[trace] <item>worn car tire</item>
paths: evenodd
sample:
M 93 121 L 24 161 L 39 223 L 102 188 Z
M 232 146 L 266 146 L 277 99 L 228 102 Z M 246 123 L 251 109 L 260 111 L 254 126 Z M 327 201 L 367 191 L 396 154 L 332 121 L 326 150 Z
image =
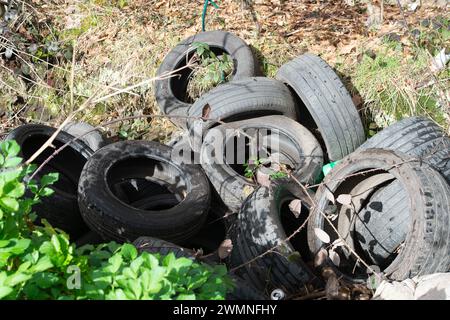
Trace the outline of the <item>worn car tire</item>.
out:
M 166 255 L 172 252 L 176 258 L 183 257 L 188 258 L 194 260 L 195 258 L 195 253 L 193 250 L 187 249 L 167 241 L 162 240 L 154 237 L 144 236 L 146 237 L 140 237 L 135 240 L 133 244 L 140 253 L 144 251 L 149 253 L 154 254 L 158 253 L 162 255 Z
M 227 295 L 226 300 L 247 300 L 251 301 L 256 300 L 269 300 L 267 296 L 264 295 L 261 291 L 256 288 L 251 284 L 241 277 L 235 274 L 230 274 L 234 283 L 235 287 L 234 291 L 228 294 Z
M 395 257 L 396 251 L 406 238 L 411 221 L 408 195 L 400 182 L 396 180 L 376 191 L 370 198 L 365 207 L 361 209 L 357 216 L 361 217 L 355 221 L 355 239 L 363 251 L 373 264 L 383 267 L 389 264 Z
M 245 132 L 253 136 L 259 142 L 266 137 L 275 137 L 278 133 L 280 137 L 278 145 L 271 146 L 271 152 L 278 152 L 289 161 L 293 169 L 292 173 L 301 183 L 314 183 L 321 171 L 323 163 L 323 154 L 319 143 L 309 131 L 297 122 L 284 116 L 267 116 L 258 118 L 230 123 L 213 128 L 206 136 L 202 146 L 200 159 L 202 166 L 210 181 L 222 200 L 230 210 L 237 212 L 248 195 L 248 191 L 256 188 L 254 181 L 248 179 L 236 171 L 226 160 L 225 149 L 216 151 L 217 147 L 227 146 L 230 141 L 234 145 L 233 137 L 239 136 L 245 138 L 241 133 Z M 253 135 L 249 130 L 255 130 Z M 243 131 L 237 134 L 236 130 Z M 258 149 L 265 145 L 261 144 Z
M 409 220 L 408 197 L 400 181 L 394 181 L 372 196 L 367 204 L 361 211 L 363 218 L 356 221 L 355 227 L 358 234 L 359 242 L 365 253 L 378 265 L 382 265 L 391 259 L 396 249 L 403 241 L 407 232 L 408 226 L 406 225 Z M 450 184 L 450 138 L 446 136 L 439 126 L 429 119 L 424 117 L 410 117 L 401 120 L 386 128 L 365 142 L 359 149 L 380 148 L 400 151 L 417 158 L 424 162 L 429 164 L 439 171 Z M 397 223 L 395 228 L 386 228 L 389 221 Z
M 389 266 L 382 270 L 390 279 L 401 280 L 419 275 L 447 271 L 450 261 L 450 230 L 448 226 L 450 222 L 450 217 L 448 213 L 450 209 L 450 187 L 439 173 L 432 167 L 403 153 L 380 149 L 366 149 L 352 154 L 339 163 L 325 179 L 324 184 L 320 186 L 316 195 L 316 207 L 311 213 L 311 217 L 308 223 L 308 242 L 311 252 L 315 254 L 325 245 L 316 235 L 316 228 L 323 230 L 328 233 L 332 241 L 336 238 L 335 234 L 323 217 L 323 213 L 327 213 L 331 205 L 329 192 L 333 193 L 335 198 L 347 189 L 350 180 L 345 180 L 350 176 L 358 176 L 364 180 L 370 173 L 362 174 L 360 173 L 369 170 L 384 171 L 393 175 L 397 180 L 401 182 L 409 198 L 411 224 L 403 247 Z M 325 265 L 331 266 L 340 277 L 349 281 L 364 282 L 367 278 L 366 270 L 362 266 L 354 275 L 350 275 L 355 266 L 355 261 L 343 261 L 342 257 L 338 268 L 328 259 Z M 349 231 L 337 229 L 341 233 Z
M 83 167 L 86 162 L 94 153 L 83 141 L 75 140 L 75 138 L 66 132 L 60 131 L 52 144 L 55 148 L 59 148 L 69 142 L 71 143 L 51 159 L 35 177 L 38 182 L 43 175 L 54 172 L 59 173 L 59 180 L 50 188 L 54 190 L 53 196 L 40 198 L 41 202 L 33 206 L 33 209 L 37 214 L 39 218 L 44 218 L 53 226 L 61 229 L 68 233 L 72 238 L 76 238 L 89 230 L 81 217 L 77 201 L 77 188 L 80 175 Z M 34 154 L 42 145 L 46 141 L 53 135 L 56 129 L 48 126 L 36 124 L 27 124 L 18 127 L 10 132 L 5 138 L 5 140 L 15 140 L 21 148 L 20 156 L 26 160 Z M 56 149 L 48 148 L 32 162 L 38 166 L 43 163 Z
M 212 199 L 210 209 L 204 224 L 197 234 L 183 243 L 183 246 L 189 248 L 197 250 L 201 249 L 204 254 L 216 253 L 210 258 L 220 261 L 220 260 L 216 252 L 222 242 L 227 238 L 229 225 L 227 223 L 226 219 L 217 217 L 220 215 L 225 216 L 226 207 Z
M 78 191 L 78 196 L 80 208 L 83 218 L 90 227 L 106 239 L 122 242 L 133 241 L 141 236 L 151 236 L 174 242 L 178 242 L 188 239 L 198 232 L 205 220 L 210 202 L 210 190 L 208 181 L 200 166 L 193 165 L 177 164 L 171 161 L 172 149 L 156 142 L 142 141 L 123 141 L 106 146 L 95 153 L 84 166 L 80 179 Z M 179 201 L 178 205 L 168 208 L 152 211 L 135 208 L 116 197 L 111 190 L 111 186 L 128 179 L 144 178 L 157 184 L 166 187 L 168 191 L 176 195 Z
M 322 284 L 302 259 L 301 254 L 293 246 L 291 241 L 283 241 L 290 235 L 285 231 L 285 227 L 282 223 L 281 212 L 281 206 L 301 196 L 298 194 L 299 186 L 282 183 L 272 188 L 260 187 L 249 196 L 242 206 L 237 222 L 231 233 L 231 238 L 234 244 L 234 248 L 231 254 L 231 267 L 236 268 L 236 273 L 248 281 L 258 289 L 269 292 L 274 289 L 278 288 L 288 293 L 297 293 L 310 285 L 317 286 Z M 250 263 L 251 260 L 267 252 L 269 250 L 275 250 Z M 300 215 L 307 216 L 306 210 L 303 206 Z
M 339 77 L 327 63 L 319 57 L 310 53 L 306 53 L 283 65 L 276 74 L 276 78 L 290 87 L 299 99 L 297 103 L 298 118 L 300 122 L 317 135 L 319 140 L 324 142 L 327 156 L 329 161 L 335 161 L 340 159 L 352 152 L 366 140 L 365 134 L 361 119 L 351 97 Z
M 86 245 L 95 245 L 103 243 L 104 241 L 102 237 L 93 231 L 92 232 L 91 230 L 86 233 L 78 238 L 75 242 L 76 246 L 79 247 Z
M 234 64 L 234 68 L 231 79 L 236 80 L 256 76 L 260 74 L 258 62 L 249 46 L 243 40 L 229 32 L 221 31 L 209 31 L 197 34 L 184 40 L 168 53 L 159 67 L 156 76 L 160 76 L 183 67 L 193 54 L 195 53 L 196 49 L 192 44 L 196 42 L 207 43 L 215 53 L 223 52 L 229 54 Z M 155 81 L 155 96 L 158 104 L 163 114 L 187 116 L 188 108 L 192 105 L 185 100 L 187 87 L 190 79 L 191 69 L 184 69 L 179 72 L 180 76 Z M 186 120 L 172 118 L 173 123 L 184 124 Z
M 424 117 L 415 116 L 413 117 L 405 118 L 384 129 L 361 145 L 358 150 L 362 150 L 372 148 L 380 148 L 399 151 L 421 159 L 421 161 L 428 163 L 440 171 L 446 180 L 450 183 L 450 162 L 449 158 L 450 150 L 450 139 L 434 121 Z
M 232 81 L 217 87 L 202 96 L 188 109 L 188 116 L 198 118 L 204 116 L 205 108 L 209 108 L 208 118 L 214 120 L 219 119 L 224 122 L 230 122 L 270 115 L 283 115 L 296 120 L 295 104 L 293 96 L 286 86 L 281 82 L 276 80 L 262 77 L 255 77 L 242 80 Z M 202 129 L 201 132 L 195 132 L 204 135 L 208 129 L 217 124 L 215 121 L 205 121 L 202 123 L 197 120 L 189 119 L 187 126 L 189 131 Z M 194 124 L 198 124 L 201 123 L 201 127 L 197 128 Z
M 97 130 L 91 125 L 87 123 L 83 122 L 71 122 L 66 125 L 63 128 L 64 131 L 75 137 L 83 136 L 79 139 L 84 142 L 94 151 L 96 151 L 108 143 L 99 130 Z

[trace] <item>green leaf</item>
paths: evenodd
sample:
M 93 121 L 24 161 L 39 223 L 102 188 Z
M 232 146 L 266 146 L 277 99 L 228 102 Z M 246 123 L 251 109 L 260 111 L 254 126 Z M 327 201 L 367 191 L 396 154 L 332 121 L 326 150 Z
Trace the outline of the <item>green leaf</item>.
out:
M 133 279 L 137 279 L 137 274 L 130 268 L 128 267 L 123 269 L 122 273 L 125 277 Z
M 0 177 L 4 182 L 6 184 L 10 182 L 17 182 L 21 176 L 23 171 L 18 168 L 13 168 L 15 169 L 8 169 L 4 171 L 2 171 Z
M 53 265 L 49 256 L 45 255 L 44 254 L 37 262 L 37 263 L 30 268 L 30 272 L 31 272 L 35 273 L 44 271 L 49 269 L 53 267 Z
M 134 299 L 140 299 L 142 292 L 142 288 L 139 281 L 134 280 L 130 280 L 129 282 L 128 280 L 128 287 L 130 288 L 134 295 Z
M 0 199 L 0 206 L 7 210 L 14 212 L 18 211 L 19 209 L 19 204 L 17 200 L 13 198 L 9 197 L 3 197 L 1 198 Z
M 61 250 L 61 246 L 58 238 L 57 235 L 52 235 L 51 239 L 51 243 L 52 243 L 54 247 L 56 252 L 60 252 Z
M 129 300 L 122 289 L 117 289 L 109 294 L 108 293 L 107 299 L 110 300 Z
M 0 240 L 0 248 L 2 248 L 8 246 L 8 245 L 10 242 L 10 240 Z
M 11 275 L 6 279 L 5 284 L 12 287 L 20 283 L 25 282 L 32 278 L 32 275 L 27 274 L 18 272 L 16 273 Z
M 146 269 L 144 269 L 141 273 L 140 278 L 144 292 L 148 292 L 149 291 L 149 287 L 150 283 L 151 274 L 150 270 Z
M 59 177 L 59 173 L 50 173 L 46 175 L 45 175 L 41 178 L 40 183 L 41 187 L 45 187 L 54 183 L 58 181 Z
M 161 267 L 157 267 L 153 269 L 150 275 L 150 280 L 148 284 L 148 292 L 151 293 L 158 293 L 161 289 L 163 285 L 162 281 L 164 278 L 166 272 L 165 268 Z
M 108 258 L 108 262 L 111 264 L 108 267 L 108 271 L 112 273 L 116 273 L 119 269 L 121 266 L 123 262 L 123 259 L 121 255 L 117 254 L 114 254 L 109 260 Z
M 43 289 L 47 289 L 53 286 L 56 286 L 60 281 L 60 277 L 57 275 L 51 272 L 42 272 L 34 275 L 33 279 L 35 280 L 37 285 L 41 288 Z
M 53 194 L 54 192 L 54 190 L 50 188 L 46 187 L 44 188 L 39 192 L 39 196 L 43 197 L 47 197 Z
M 184 267 L 190 267 L 193 263 L 194 262 L 190 259 L 183 257 L 182 257 L 175 260 L 170 260 L 170 264 L 167 265 L 169 271 L 173 269 L 178 271 L 180 269 Z M 166 257 L 167 258 L 170 254 Z M 173 254 L 172 252 L 171 254 Z
M 0 299 L 1 299 L 9 295 L 13 290 L 11 287 L 4 286 L 0 286 Z
M 196 295 L 194 294 L 182 294 L 178 295 L 178 296 L 176 300 L 196 300 Z
M 3 190 L 5 195 L 9 197 L 15 198 L 19 198 L 23 196 L 25 193 L 25 186 L 23 183 L 17 182 L 13 182 L 15 183 L 8 183 L 8 184 L 4 186 Z
M 8 158 L 4 161 L 3 166 L 5 168 L 17 167 L 22 162 L 22 158 L 18 157 L 10 157 L 12 158 Z
M 27 187 L 33 194 L 37 194 L 39 190 L 39 188 L 36 181 L 34 180 L 30 180 L 27 185 Z
M 147 252 L 143 252 L 141 255 L 144 261 L 144 262 L 143 266 L 149 268 L 149 269 L 153 269 L 159 266 L 159 262 L 157 258 L 152 254 L 150 254 Z
M 143 256 L 141 256 L 136 259 L 135 259 L 130 263 L 130 267 L 131 269 L 134 273 L 138 273 L 139 268 L 140 268 L 144 261 L 142 257 Z
M 19 272 L 23 272 L 28 270 L 31 265 L 31 262 L 29 261 L 25 261 L 27 262 L 22 263 L 17 270 Z
M 112 283 L 113 279 L 110 273 L 106 272 L 103 270 L 95 270 L 95 268 L 92 272 L 92 279 L 96 287 L 103 290 L 109 287 Z
M 128 244 L 124 244 L 121 249 L 121 253 L 124 259 L 130 261 L 134 260 L 137 256 L 138 254 L 137 250 L 134 245 Z
M 0 143 L 0 148 L 7 156 L 8 157 L 14 157 L 18 155 L 20 151 L 20 147 L 16 141 L 12 140 L 7 140 Z
M 5 249 L 9 252 L 16 255 L 22 254 L 30 245 L 31 241 L 30 239 L 10 239 L 10 244 L 14 244 L 12 245 L 14 246 L 1 249 L 0 250 L 0 251 Z

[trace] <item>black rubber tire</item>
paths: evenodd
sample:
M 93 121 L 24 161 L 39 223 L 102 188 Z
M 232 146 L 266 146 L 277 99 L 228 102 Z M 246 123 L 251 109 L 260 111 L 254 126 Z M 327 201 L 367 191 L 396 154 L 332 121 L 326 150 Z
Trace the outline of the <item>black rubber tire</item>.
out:
M 272 134 L 279 132 L 281 138 L 278 147 L 279 150 L 271 148 L 272 153 L 276 151 L 286 156 L 292 163 L 294 169 L 292 174 L 303 183 L 314 183 L 321 171 L 323 164 L 323 157 L 322 150 L 319 143 L 309 131 L 297 122 L 284 116 L 268 116 L 253 119 L 235 122 L 213 128 L 209 132 L 206 136 L 201 149 L 201 160 L 202 166 L 210 181 L 226 206 L 232 211 L 236 212 L 240 210 L 242 204 L 248 196 L 247 190 L 254 190 L 256 186 L 253 180 L 246 178 L 234 170 L 230 165 L 226 163 L 224 154 L 217 154 L 214 146 L 225 146 L 236 134 L 235 128 L 245 132 L 251 129 L 262 130 L 271 130 Z
M 367 217 L 360 215 L 362 208 L 366 207 L 373 195 L 382 190 L 384 186 L 389 185 L 395 179 L 390 173 L 379 173 L 366 178 L 358 177 L 354 177 L 352 181 L 348 181 L 349 185 L 355 181 L 356 185 L 348 194 L 350 194 L 352 198 L 352 205 L 348 206 L 342 206 L 339 213 L 337 222 L 339 230 L 348 230 L 349 232 L 341 235 L 343 238 L 352 249 L 355 249 L 355 244 L 354 240 L 355 236 L 356 225 Z M 364 179 L 362 181 L 358 182 L 360 179 Z
M 231 238 L 234 244 L 234 248 L 231 254 L 231 267 L 237 268 L 235 272 L 261 291 L 270 292 L 274 289 L 279 288 L 288 293 L 297 293 L 309 285 L 318 286 L 322 283 L 313 273 L 303 260 L 296 256 L 297 251 L 289 241 L 282 241 L 288 237 L 282 224 L 280 210 L 282 203 L 298 198 L 298 185 L 286 184 L 279 184 L 271 189 L 264 187 L 260 187 L 252 193 L 244 203 L 238 217 L 237 223 L 231 231 Z M 249 261 L 261 255 L 275 246 L 279 246 L 274 251 L 263 256 L 251 263 Z M 295 255 L 295 260 L 289 257 Z
M 205 106 L 209 105 L 210 109 L 209 115 L 209 119 L 219 119 L 225 122 L 229 122 L 243 120 L 270 115 L 283 115 L 296 120 L 295 103 L 294 98 L 289 90 L 282 82 L 272 79 L 261 77 L 254 77 L 242 80 L 232 81 L 228 83 L 220 85 L 202 96 L 189 108 L 188 115 L 192 117 L 202 117 Z M 205 121 L 202 125 L 204 135 L 208 129 L 216 125 L 216 121 Z M 192 125 L 199 120 L 188 120 L 187 126 L 190 131 L 196 126 Z
M 361 211 L 362 219 L 357 220 L 355 226 L 359 241 L 362 248 L 375 264 L 381 265 L 391 259 L 394 251 L 403 241 L 407 233 L 409 220 L 408 197 L 405 190 L 399 181 L 394 181 L 388 186 L 373 195 L 368 203 Z M 441 173 L 450 184 L 450 138 L 446 136 L 439 126 L 429 119 L 424 117 L 409 117 L 401 120 L 383 130 L 360 146 L 359 150 L 371 148 L 381 148 L 399 151 L 418 158 L 422 161 L 431 165 Z M 386 228 L 390 220 L 398 223 L 395 228 Z
M 249 283 L 244 279 L 240 277 L 235 274 L 231 274 L 235 287 L 234 291 L 226 295 L 226 300 L 245 300 L 249 301 L 258 300 L 269 300 L 267 296 L 266 296 L 259 290 Z
M 368 140 L 357 149 L 362 150 L 372 148 L 380 148 L 399 151 L 415 157 L 419 157 L 422 161 L 430 164 L 440 171 L 449 184 L 450 182 L 450 139 L 435 122 L 425 117 L 416 116 L 403 119 L 386 128 Z
M 298 117 L 299 121 L 311 130 L 318 128 L 318 139 L 324 142 L 326 151 L 329 161 L 336 161 L 351 153 L 363 143 L 366 138 L 361 119 L 351 97 L 339 77 L 327 63 L 319 57 L 310 53 L 306 53 L 281 66 L 275 77 L 289 86 L 299 99 L 297 105 Z M 302 122 L 312 117 L 311 123 Z
M 225 208 L 218 203 L 212 200 L 210 209 L 206 220 L 203 226 L 196 235 L 189 239 L 185 242 L 183 244 L 184 247 L 191 248 L 197 250 L 202 249 L 204 254 L 208 254 L 216 252 L 220 245 L 228 236 L 228 226 L 225 219 L 217 218 L 217 213 L 222 212 L 227 209 Z M 216 253 L 213 258 L 219 262 L 219 258 Z
M 157 72 L 157 76 L 176 70 L 184 66 L 197 49 L 191 45 L 195 42 L 200 42 L 208 44 L 211 49 L 218 49 L 227 53 L 233 61 L 234 65 L 234 69 L 232 75 L 232 80 L 237 80 L 260 75 L 259 64 L 251 49 L 243 40 L 229 32 L 221 31 L 210 31 L 197 34 L 184 40 L 168 53 L 159 67 Z M 190 69 L 185 69 L 179 72 L 180 77 L 174 77 L 167 79 L 155 81 L 155 96 L 160 109 L 163 114 L 187 116 L 188 108 L 192 105 L 183 101 L 182 97 L 185 97 L 191 71 Z M 184 125 L 185 121 L 180 119 L 170 119 L 175 123 Z
M 164 207 L 168 207 L 177 205 L 179 201 L 178 200 L 174 194 L 159 194 L 161 195 L 156 195 L 143 198 L 132 203 L 130 204 L 134 207 L 145 210 L 159 210 L 158 208 Z
M 448 213 L 450 209 L 450 187 L 439 173 L 434 168 L 403 153 L 380 149 L 367 149 L 352 154 L 339 163 L 325 179 L 324 184 L 320 186 L 316 196 L 317 204 L 312 212 L 308 225 L 308 244 L 312 253 L 316 253 L 324 244 L 315 234 L 314 228 L 318 228 L 326 231 L 333 241 L 336 236 L 324 219 L 321 212 L 325 212 L 330 202 L 327 197 L 325 190 L 332 192 L 336 198 L 341 192 L 342 188 L 348 188 L 348 177 L 362 171 L 377 169 L 388 172 L 401 182 L 408 195 L 411 219 L 411 227 L 406 238 L 404 246 L 389 266 L 382 271 L 391 279 L 399 281 L 416 276 L 439 272 L 446 272 L 450 263 L 450 228 L 449 230 L 450 217 Z M 350 261 L 347 265 L 349 271 L 345 273 L 340 272 L 344 265 L 341 259 L 341 265 L 337 269 L 330 260 L 325 264 L 331 266 L 339 276 L 349 281 L 356 282 L 365 282 L 367 277 L 365 270 L 361 270 L 355 275 L 348 275 L 356 265 Z M 358 175 L 363 179 L 371 175 Z M 339 230 L 342 234 L 345 230 Z
M 73 240 L 85 233 L 89 230 L 81 217 L 77 201 L 77 188 L 82 169 L 84 165 L 94 152 L 82 141 L 73 141 L 74 137 L 65 132 L 61 131 L 56 137 L 52 145 L 58 148 L 69 142 L 68 146 L 45 165 L 41 171 L 37 173 L 36 180 L 39 181 L 43 175 L 54 172 L 58 172 L 60 176 L 58 181 L 50 188 L 54 190 L 54 194 L 49 197 L 40 198 L 41 202 L 33 206 L 33 209 L 39 217 L 47 220 L 52 226 L 63 230 L 69 234 Z M 14 140 L 21 146 L 21 151 L 20 156 L 26 160 L 36 152 L 42 145 L 46 141 L 53 135 L 56 129 L 48 126 L 36 124 L 27 124 L 16 128 L 9 133 L 4 140 Z M 39 165 L 43 163 L 56 149 L 48 148 L 32 163 Z
M 370 198 L 367 205 L 358 213 L 359 219 L 356 220 L 355 227 L 355 236 L 356 240 L 366 255 L 370 259 L 373 264 L 383 267 L 391 262 L 395 256 L 395 252 L 406 238 L 411 224 L 410 218 L 410 209 L 408 196 L 400 181 L 396 180 L 388 185 L 376 191 Z
M 104 239 L 99 235 L 93 231 L 90 231 L 80 237 L 75 241 L 76 246 L 79 247 L 86 245 L 97 245 L 103 243 L 104 243 Z
M 96 151 L 101 148 L 107 144 L 106 140 L 103 136 L 100 131 L 95 129 L 92 125 L 84 122 L 71 122 L 66 125 L 63 128 L 64 131 L 75 137 L 83 136 L 79 139 L 84 142 L 94 151 Z
M 171 161 L 172 149 L 156 142 L 142 141 L 123 141 L 106 146 L 98 151 L 94 155 L 86 164 L 81 174 L 78 192 L 78 198 L 81 212 L 84 219 L 91 229 L 102 235 L 106 239 L 121 242 L 131 242 L 141 236 L 152 236 L 177 243 L 190 238 L 197 233 L 205 221 L 210 202 L 210 190 L 208 181 L 200 166 L 194 165 L 177 164 Z M 112 192 L 110 187 L 120 181 L 143 177 L 163 186 L 183 200 L 179 204 L 169 209 L 154 211 L 140 210 L 119 200 Z
M 184 248 L 173 243 L 156 238 L 147 236 L 143 237 L 138 237 L 133 243 L 139 252 L 144 252 L 144 251 L 149 253 L 154 254 L 158 253 L 162 255 L 166 255 L 172 252 L 176 258 L 184 257 L 190 259 L 195 260 L 195 252 L 192 250 Z

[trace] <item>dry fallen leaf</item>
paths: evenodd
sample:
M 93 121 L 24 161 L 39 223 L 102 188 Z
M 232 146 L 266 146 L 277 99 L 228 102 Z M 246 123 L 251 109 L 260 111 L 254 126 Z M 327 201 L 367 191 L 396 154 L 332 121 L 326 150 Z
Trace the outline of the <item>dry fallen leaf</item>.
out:
M 266 173 L 265 173 L 258 169 L 256 173 L 256 179 L 259 185 L 266 187 L 270 187 L 271 182 L 270 179 L 270 175 Z
M 228 257 L 232 251 L 233 247 L 233 245 L 232 240 L 228 239 L 225 239 L 220 245 L 218 249 L 218 254 L 220 259 L 224 259 Z
M 336 276 L 335 275 L 330 277 L 327 280 L 325 288 L 327 298 L 330 299 L 336 299 L 338 296 L 340 287 L 339 282 Z
M 337 202 L 343 205 L 351 205 L 352 201 L 352 196 L 349 194 L 342 194 L 338 196 L 336 200 Z
M 302 203 L 301 200 L 297 199 L 295 199 L 291 201 L 289 205 L 289 208 L 296 218 L 298 218 L 301 212 L 302 207 Z
M 316 235 L 318 239 L 327 244 L 330 243 L 330 238 L 328 234 L 323 230 L 319 228 L 315 228 L 314 230 L 315 234 Z
M 202 119 L 206 120 L 209 119 L 210 114 L 211 110 L 211 108 L 209 104 L 207 104 L 203 107 L 202 112 Z
M 345 245 L 345 241 L 343 239 L 339 238 L 340 239 L 335 239 L 337 240 L 333 241 L 332 246 L 332 248 L 337 248 L 341 246 L 344 246 Z
M 361 96 L 362 95 L 357 94 L 352 97 L 352 100 L 355 106 L 358 107 L 362 105 L 364 101 L 363 100 Z
M 323 248 L 321 248 L 316 254 L 314 260 L 314 266 L 317 267 L 318 267 L 324 264 L 328 257 L 328 251 Z
M 355 43 L 353 42 L 340 48 L 340 53 L 344 55 L 351 53 L 356 47 Z
M 340 258 L 339 254 L 332 249 L 330 249 L 329 252 L 329 256 L 330 260 L 334 263 L 335 266 L 339 266 L 340 264 Z

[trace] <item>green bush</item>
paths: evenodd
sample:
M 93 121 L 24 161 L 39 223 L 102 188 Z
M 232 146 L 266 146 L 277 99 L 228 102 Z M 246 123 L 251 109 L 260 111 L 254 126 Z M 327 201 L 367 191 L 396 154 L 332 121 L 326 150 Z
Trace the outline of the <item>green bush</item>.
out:
M 55 229 L 44 220 L 40 226 L 33 224 L 36 216 L 32 211 L 32 206 L 40 201 L 42 197 L 50 196 L 53 192 L 50 186 L 59 179 L 57 174 L 46 175 L 38 182 L 26 180 L 35 171 L 35 166 L 21 165 L 22 159 L 18 157 L 20 149 L 15 141 L 5 141 L 0 143 L 0 299 L 224 299 L 227 292 L 232 289 L 232 283 L 223 265 L 212 266 L 197 263 L 187 258 L 175 258 L 174 253 L 164 256 L 145 252 L 139 255 L 134 245 L 110 243 L 94 246 L 88 245 L 77 249 L 63 231 Z

